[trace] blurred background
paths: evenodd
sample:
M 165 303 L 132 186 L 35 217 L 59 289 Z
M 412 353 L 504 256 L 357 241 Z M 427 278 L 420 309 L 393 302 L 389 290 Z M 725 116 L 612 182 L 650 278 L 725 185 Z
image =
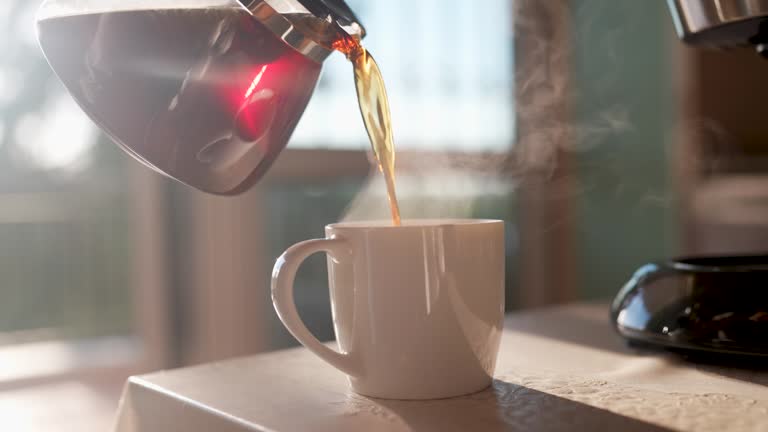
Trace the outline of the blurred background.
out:
M 366 44 L 377 57 L 387 80 L 405 179 L 425 163 L 446 159 L 463 182 L 447 182 L 438 194 L 408 192 L 403 206 L 406 216 L 419 216 L 416 201 L 471 202 L 466 214 L 507 221 L 507 307 L 509 311 L 581 300 L 608 301 L 636 268 L 647 261 L 680 254 L 764 251 L 768 217 L 767 134 L 761 103 L 768 94 L 768 66 L 750 52 L 701 52 L 679 46 L 664 2 L 580 0 L 485 0 L 481 5 L 461 0 L 383 1 L 348 0 L 370 32 Z M 5 0 L 0 6 L 0 343 L 0 417 L 4 430 L 108 430 L 123 383 L 128 375 L 296 346 L 272 310 L 267 284 L 274 259 L 294 242 L 323 235 L 323 225 L 343 219 L 358 192 L 370 187 L 366 137 L 357 111 L 349 64 L 338 54 L 329 60 L 315 96 L 289 146 L 265 180 L 237 199 L 207 196 L 158 176 L 123 154 L 82 114 L 50 71 L 37 46 L 34 23 L 37 1 Z M 302 269 L 297 282 L 299 309 L 314 333 L 327 340 L 333 337 L 323 257 L 314 257 Z

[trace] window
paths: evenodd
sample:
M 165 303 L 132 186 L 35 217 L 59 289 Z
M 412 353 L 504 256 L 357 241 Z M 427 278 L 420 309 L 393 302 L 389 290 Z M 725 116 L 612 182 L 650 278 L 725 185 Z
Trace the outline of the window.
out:
M 34 18 L 39 2 L 9 0 L 0 5 L 0 127 L 0 370 L 0 415 L 11 428 L 31 427 L 49 415 L 40 407 L 48 404 L 58 412 L 50 416 L 78 428 L 77 414 L 96 406 L 113 406 L 120 383 L 129 373 L 161 367 L 165 356 L 164 327 L 159 311 L 162 300 L 161 268 L 154 267 L 145 254 L 157 249 L 160 243 L 150 232 L 160 217 L 153 180 L 138 175 L 126 157 L 97 130 L 66 93 L 49 68 L 37 45 Z M 90 388 L 87 384 L 94 374 L 102 376 Z

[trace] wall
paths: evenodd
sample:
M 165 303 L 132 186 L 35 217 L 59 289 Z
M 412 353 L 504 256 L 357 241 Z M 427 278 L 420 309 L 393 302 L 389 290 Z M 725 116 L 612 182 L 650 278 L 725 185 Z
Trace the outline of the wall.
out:
M 576 123 L 585 134 L 585 138 L 575 145 L 575 223 L 580 296 L 587 298 L 610 298 L 642 263 L 675 254 L 679 240 L 676 213 L 676 199 L 670 179 L 669 162 L 676 101 L 672 93 L 673 71 L 670 52 L 676 42 L 665 2 L 655 1 L 617 0 L 611 1 L 583 0 L 572 3 L 573 71 L 574 94 L 572 112 Z

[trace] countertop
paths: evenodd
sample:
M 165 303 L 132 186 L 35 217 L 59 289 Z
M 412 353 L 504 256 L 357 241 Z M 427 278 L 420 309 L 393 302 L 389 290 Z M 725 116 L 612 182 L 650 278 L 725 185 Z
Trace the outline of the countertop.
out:
M 763 431 L 768 430 L 768 367 L 757 369 L 731 368 L 688 362 L 670 354 L 632 350 L 610 328 L 606 305 L 577 304 L 508 315 L 493 387 L 478 394 L 452 399 L 414 402 L 370 399 L 349 392 L 345 376 L 301 348 L 131 378 L 126 385 L 116 422 L 115 432 L 206 431 L 229 432 L 262 431 L 569 431 L 574 430 L 619 431 Z

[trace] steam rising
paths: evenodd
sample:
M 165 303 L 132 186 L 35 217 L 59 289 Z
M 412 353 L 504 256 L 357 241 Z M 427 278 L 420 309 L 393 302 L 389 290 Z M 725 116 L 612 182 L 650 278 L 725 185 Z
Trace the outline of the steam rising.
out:
M 517 124 L 515 139 L 502 147 L 503 151 L 480 153 L 456 153 L 397 152 L 398 193 L 404 218 L 455 218 L 476 216 L 476 205 L 479 199 L 509 195 L 522 181 L 533 178 L 552 178 L 558 170 L 558 161 L 561 153 L 585 151 L 602 144 L 607 139 L 632 129 L 627 108 L 619 106 L 609 106 L 587 121 L 577 122 L 570 117 L 569 104 L 574 95 L 571 83 L 571 45 L 569 1 L 518 0 L 514 2 L 514 42 L 515 48 L 514 99 L 516 118 L 508 120 Z M 346 213 L 346 220 L 387 219 L 389 214 L 385 193 L 386 189 L 380 173 L 373 173 Z M 511 35 L 490 35 L 512 39 Z M 499 127 L 488 123 L 487 128 Z M 394 134 L 397 139 L 397 123 Z M 392 109 L 397 110 L 396 101 Z
M 472 216 L 476 201 L 481 198 L 495 196 L 500 197 L 506 195 L 514 185 L 502 174 L 508 158 L 505 154 L 490 154 L 486 155 L 402 152 L 398 155 L 398 173 L 397 184 L 401 210 L 403 219 L 426 218 L 462 218 Z M 386 190 L 382 174 L 377 171 L 371 174 L 363 188 L 347 210 L 345 220 L 385 220 L 389 218 L 389 210 L 385 194 Z

